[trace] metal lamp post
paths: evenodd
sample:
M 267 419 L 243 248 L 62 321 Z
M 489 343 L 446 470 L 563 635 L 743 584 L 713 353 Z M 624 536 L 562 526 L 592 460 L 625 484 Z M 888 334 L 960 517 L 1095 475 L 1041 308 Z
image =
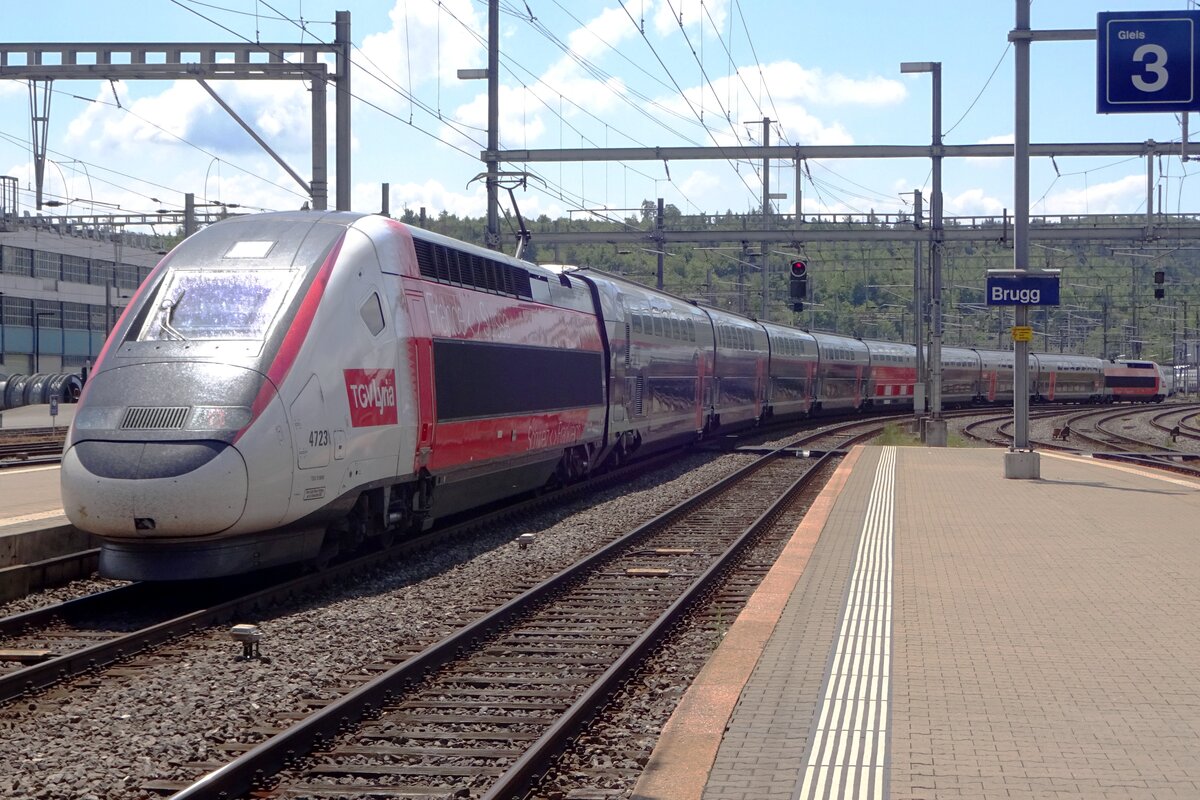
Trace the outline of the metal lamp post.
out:
M 932 141 L 930 150 L 932 163 L 932 195 L 930 199 L 931 235 L 930 278 L 930 349 L 928 358 L 930 419 L 925 427 L 926 443 L 937 446 L 946 445 L 946 423 L 942 418 L 941 365 L 942 323 L 942 243 L 944 232 L 942 198 L 941 72 L 942 62 L 902 62 L 900 66 L 901 73 L 930 73 L 932 77 Z

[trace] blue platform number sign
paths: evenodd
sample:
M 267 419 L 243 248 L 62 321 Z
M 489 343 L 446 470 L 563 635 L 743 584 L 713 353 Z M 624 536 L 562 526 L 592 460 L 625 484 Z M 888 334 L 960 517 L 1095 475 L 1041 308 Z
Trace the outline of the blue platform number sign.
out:
M 1097 113 L 1177 112 L 1200 110 L 1200 61 L 1197 57 L 1197 37 L 1200 32 L 1200 11 L 1147 11 L 1143 12 L 1102 12 L 1097 15 Z
M 57 416 L 59 412 L 59 401 L 57 396 L 51 396 L 49 400 L 49 412 L 51 417 Z

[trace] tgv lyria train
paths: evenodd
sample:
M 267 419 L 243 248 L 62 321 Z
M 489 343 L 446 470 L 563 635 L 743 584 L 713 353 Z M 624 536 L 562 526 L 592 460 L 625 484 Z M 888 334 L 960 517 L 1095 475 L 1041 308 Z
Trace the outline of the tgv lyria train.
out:
M 914 347 L 763 323 L 591 270 L 534 265 L 377 216 L 339 212 L 292 212 L 235 217 L 206 228 L 174 248 L 142 284 L 104 347 L 83 393 L 62 459 L 63 506 L 73 525 L 102 537 L 101 572 L 131 579 L 175 579 L 217 576 L 327 556 L 371 538 L 426 527 L 437 518 L 554 483 L 578 480 L 606 465 L 775 417 L 911 407 L 915 377 Z M 944 348 L 942 397 L 947 405 L 1012 400 L 1013 353 Z M 1034 399 L 1104 401 L 1104 363 L 1081 355 L 1033 355 L 1029 362 Z

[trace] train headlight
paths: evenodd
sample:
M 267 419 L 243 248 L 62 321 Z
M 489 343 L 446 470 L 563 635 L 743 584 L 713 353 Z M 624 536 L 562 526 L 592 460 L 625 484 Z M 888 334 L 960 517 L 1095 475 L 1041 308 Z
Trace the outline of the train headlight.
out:
M 74 425 L 77 430 L 94 430 L 99 429 L 108 430 L 120 428 L 125 409 L 123 407 L 97 406 L 88 405 L 77 408 L 74 418 Z
M 247 425 L 251 418 L 251 411 L 248 407 L 234 406 L 198 406 L 193 408 L 192 412 L 186 427 L 189 430 L 239 430 Z

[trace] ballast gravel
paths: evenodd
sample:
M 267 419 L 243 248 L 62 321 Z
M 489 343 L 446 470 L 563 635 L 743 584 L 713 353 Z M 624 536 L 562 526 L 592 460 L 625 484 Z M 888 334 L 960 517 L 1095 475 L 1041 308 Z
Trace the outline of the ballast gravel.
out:
M 0 796 L 14 800 L 120 800 L 157 796 L 141 787 L 153 780 L 194 781 L 205 772 L 188 764 L 229 761 L 230 756 L 216 746 L 230 740 L 247 741 L 249 727 L 286 727 L 288 714 L 308 709 L 307 698 L 335 699 L 346 676 L 365 673 L 378 654 L 416 648 L 434 642 L 483 613 L 747 463 L 747 456 L 685 456 L 670 468 L 563 508 L 545 512 L 451 547 L 438 548 L 411 561 L 310 599 L 303 607 L 243 622 L 257 624 L 262 632 L 261 654 L 270 661 L 238 660 L 242 646 L 227 636 L 195 635 L 166 647 L 177 659 L 115 679 L 101 675 L 85 679 L 97 685 L 85 690 L 55 691 L 0 708 Z M 84 589 L 79 585 L 37 595 L 43 605 L 60 595 L 75 596 Z M 535 533 L 535 543 L 523 549 L 514 540 L 522 533 Z M 11 615 L 20 602 L 3 607 Z

